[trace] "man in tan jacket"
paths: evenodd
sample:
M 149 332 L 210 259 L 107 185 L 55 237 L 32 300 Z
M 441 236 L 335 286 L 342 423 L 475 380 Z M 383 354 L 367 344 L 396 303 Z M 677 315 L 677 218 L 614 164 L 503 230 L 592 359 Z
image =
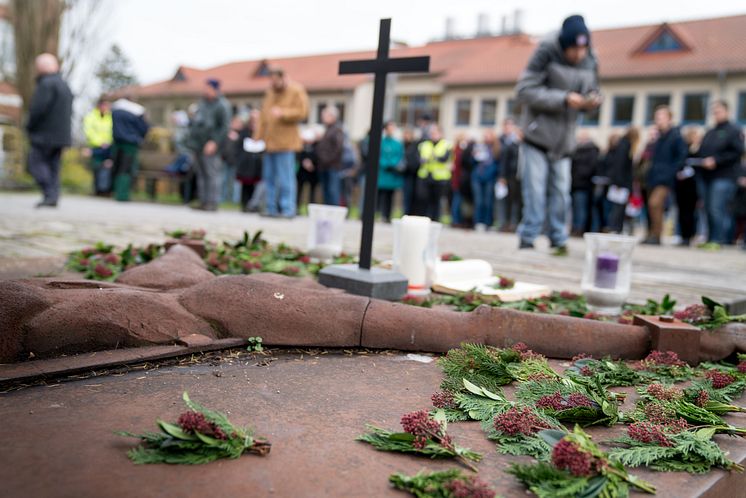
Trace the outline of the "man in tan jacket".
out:
M 303 147 L 297 124 L 306 118 L 308 110 L 308 98 L 305 90 L 299 83 L 289 81 L 282 68 L 274 68 L 270 70 L 271 86 L 267 91 L 262 105 L 258 138 L 265 141 L 266 149 L 263 160 L 262 179 L 265 185 L 267 203 L 266 215 L 277 218 L 279 205 L 279 215 L 286 218 L 293 218 L 296 213 L 296 195 L 297 188 L 295 171 L 295 153 Z

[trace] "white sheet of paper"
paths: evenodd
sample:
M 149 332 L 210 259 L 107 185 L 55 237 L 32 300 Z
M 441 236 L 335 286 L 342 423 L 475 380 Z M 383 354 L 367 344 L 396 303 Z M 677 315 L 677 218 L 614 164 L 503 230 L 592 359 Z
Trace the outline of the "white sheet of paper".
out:
M 255 153 L 259 153 L 264 151 L 266 147 L 264 140 L 254 140 L 250 138 L 245 138 L 243 143 L 243 147 L 246 152 Z
M 611 185 L 608 190 L 607 195 L 607 199 L 612 202 L 616 204 L 626 204 L 629 198 L 630 193 L 629 189 L 616 186 L 617 185 Z
M 497 200 L 501 200 L 508 196 L 508 192 L 509 193 L 507 185 L 499 182 L 495 184 L 495 196 Z

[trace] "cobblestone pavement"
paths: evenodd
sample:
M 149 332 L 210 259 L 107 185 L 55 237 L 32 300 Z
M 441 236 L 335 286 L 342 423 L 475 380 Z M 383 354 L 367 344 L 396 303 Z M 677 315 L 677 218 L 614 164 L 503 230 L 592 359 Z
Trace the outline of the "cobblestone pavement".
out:
M 38 197 L 34 194 L 0 193 L 0 279 L 42 275 L 57 275 L 63 272 L 66 253 L 100 240 L 124 246 L 128 243 L 142 244 L 164 241 L 164 230 L 183 228 L 205 228 L 210 239 L 236 240 L 246 230 L 252 233 L 260 229 L 270 242 L 283 242 L 304 247 L 307 235 L 307 218 L 299 217 L 293 220 L 272 219 L 231 211 L 205 213 L 180 206 L 145 203 L 117 203 L 110 200 L 88 197 L 64 196 L 58 209 L 33 209 Z M 746 302 L 746 251 L 730 248 L 716 253 L 667 246 L 653 247 L 640 246 L 635 249 L 632 300 L 640 302 L 649 297 L 658 299 L 668 292 L 681 303 L 697 303 L 701 294 L 730 303 Z M 517 251 L 517 237 L 511 234 L 483 233 L 445 228 L 440 239 L 440 251 L 455 253 L 466 258 L 481 258 L 490 262 L 498 273 L 524 280 L 548 285 L 555 289 L 579 290 L 584 256 L 584 243 L 582 239 L 569 240 L 569 257 L 559 258 L 551 256 L 546 240 L 538 241 L 536 251 Z M 392 230 L 390 225 L 377 224 L 375 231 L 374 257 L 383 260 L 391 258 Z M 360 222 L 348 221 L 345 226 L 345 250 L 355 253 L 359 246 Z

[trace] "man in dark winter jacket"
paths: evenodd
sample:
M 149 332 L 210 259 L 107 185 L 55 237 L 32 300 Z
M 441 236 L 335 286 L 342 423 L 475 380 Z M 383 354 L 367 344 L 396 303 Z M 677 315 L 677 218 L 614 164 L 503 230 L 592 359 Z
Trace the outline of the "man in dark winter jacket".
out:
M 572 196 L 572 232 L 574 236 L 580 236 L 585 232 L 590 230 L 594 186 L 592 179 L 597 173 L 597 167 L 599 159 L 599 148 L 591 139 L 587 131 L 583 130 L 579 134 L 577 147 L 571 158 L 572 184 L 571 188 Z
M 62 149 L 71 144 L 71 120 L 73 96 L 68 86 L 59 74 L 59 66 L 57 58 L 50 54 L 46 53 L 38 56 L 35 61 L 36 69 L 38 75 L 36 88 L 30 104 L 28 119 L 26 126 L 31 146 L 28 158 L 28 169 L 42 191 L 43 199 L 36 207 L 56 207 L 59 196 L 59 183 L 60 161 Z
M 112 106 L 112 131 L 114 142 L 112 153 L 114 159 L 113 172 L 114 179 L 113 183 L 114 197 L 116 201 L 129 201 L 130 190 L 132 179 L 137 173 L 139 148 L 150 127 L 145 118 L 145 108 L 139 104 L 125 97 L 117 100 Z
M 676 174 L 684 165 L 688 149 L 681 135 L 678 127 L 673 126 L 671 112 L 669 106 L 659 106 L 654 113 L 654 119 L 659 136 L 654 145 L 651 160 L 651 165 L 646 176 L 646 185 L 648 192 L 648 202 L 647 207 L 650 219 L 647 238 L 642 243 L 652 245 L 660 245 L 663 226 L 666 201 L 670 192 L 675 187 Z
M 220 152 L 228 134 L 232 114 L 230 104 L 220 92 L 220 81 L 215 79 L 208 79 L 205 83 L 203 89 L 203 97 L 199 102 L 197 112 L 190 126 L 189 147 L 194 151 L 197 168 L 197 177 L 198 195 L 200 203 L 197 209 L 216 212 L 220 196 L 223 165 Z
M 731 206 L 737 190 L 737 180 L 741 157 L 744 152 L 744 136 L 741 128 L 730 121 L 727 102 L 717 101 L 712 104 L 712 112 L 715 122 L 715 127 L 706 133 L 699 148 L 698 154 L 702 159 L 700 179 L 700 194 L 704 201 L 709 230 L 707 248 L 716 249 L 721 245 L 729 242 L 729 234 L 733 220 Z
M 556 255 L 566 254 L 567 225 L 566 220 L 570 204 L 570 155 L 575 147 L 575 125 L 579 112 L 595 109 L 602 103 L 597 90 L 598 83 L 596 58 L 590 48 L 590 33 L 582 17 L 575 15 L 565 19 L 560 32 L 543 41 L 532 56 L 516 87 L 517 97 L 522 106 L 521 125 L 525 137 L 520 149 L 519 166 L 522 181 L 523 207 L 522 220 L 518 230 L 521 248 L 533 248 L 534 240 L 546 226 L 549 238 Z

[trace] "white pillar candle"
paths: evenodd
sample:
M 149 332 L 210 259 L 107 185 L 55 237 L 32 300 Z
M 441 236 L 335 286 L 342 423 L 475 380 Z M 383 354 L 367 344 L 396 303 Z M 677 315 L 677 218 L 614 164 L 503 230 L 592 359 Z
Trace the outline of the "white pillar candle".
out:
M 426 251 L 428 246 L 431 222 L 429 218 L 416 216 L 404 216 L 398 225 L 399 234 L 397 248 L 399 254 L 395 259 L 398 263 L 398 268 L 394 268 L 408 278 L 408 292 L 413 293 L 425 293 L 429 292 L 427 285 Z

